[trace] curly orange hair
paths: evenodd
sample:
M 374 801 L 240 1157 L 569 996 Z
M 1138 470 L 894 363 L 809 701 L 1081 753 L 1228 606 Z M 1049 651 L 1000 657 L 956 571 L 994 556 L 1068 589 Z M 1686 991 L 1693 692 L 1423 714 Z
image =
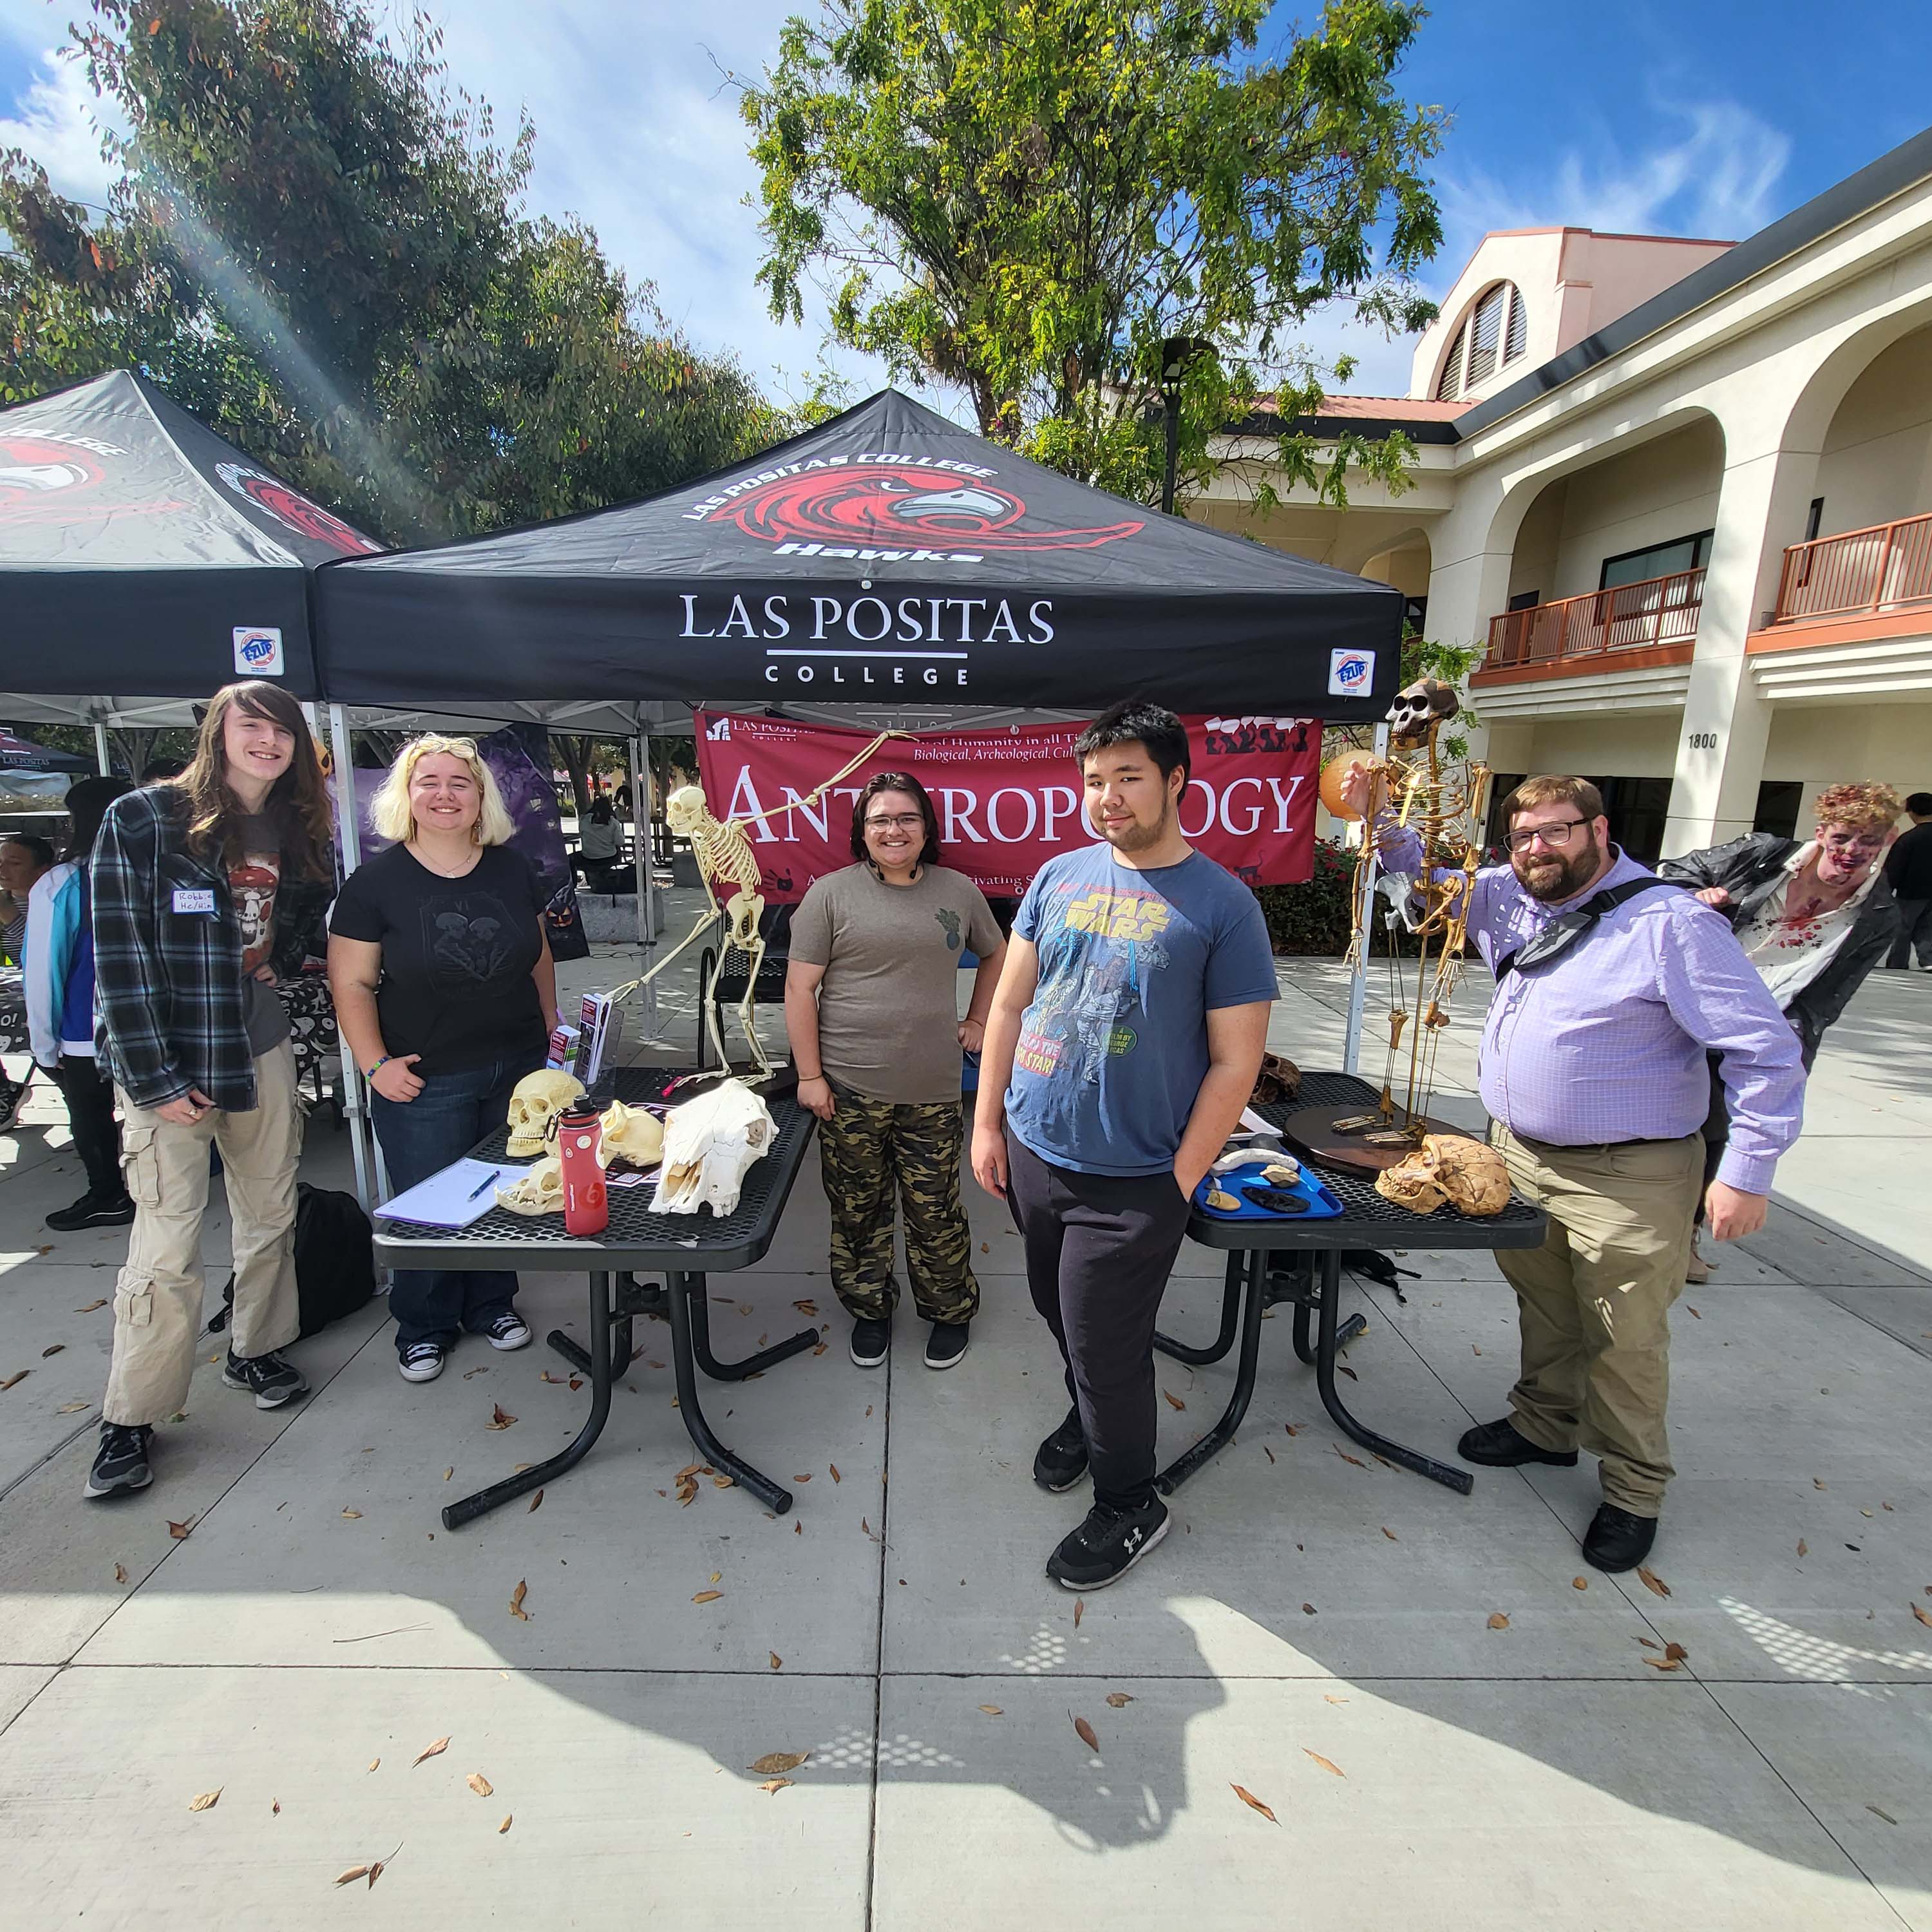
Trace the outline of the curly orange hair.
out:
M 1904 808 L 1900 794 L 1892 788 L 1884 784 L 1848 783 L 1830 786 L 1820 794 L 1814 804 L 1814 818 L 1818 826 L 1840 824 L 1854 829 L 1868 827 L 1888 831 Z

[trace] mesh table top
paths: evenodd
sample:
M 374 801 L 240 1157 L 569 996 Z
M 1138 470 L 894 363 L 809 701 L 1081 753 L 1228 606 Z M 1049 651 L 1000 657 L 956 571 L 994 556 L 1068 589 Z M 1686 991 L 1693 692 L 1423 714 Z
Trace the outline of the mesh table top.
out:
M 1421 1216 L 1379 1196 L 1368 1178 L 1306 1162 L 1342 1203 L 1342 1215 L 1312 1222 L 1223 1221 L 1194 1212 L 1188 1230 L 1190 1238 L 1209 1246 L 1245 1250 L 1420 1248 L 1490 1250 L 1540 1246 L 1547 1224 L 1543 1210 L 1514 1192 L 1508 1206 L 1496 1216 L 1470 1217 L 1445 1204 Z M 1278 1128 L 1299 1108 L 1316 1106 L 1365 1111 L 1376 1106 L 1378 1092 L 1372 1085 L 1352 1075 L 1305 1072 L 1298 1092 L 1292 1100 L 1261 1105 L 1253 1110 Z
M 376 1259 L 394 1268 L 458 1268 L 586 1273 L 595 1270 L 724 1272 L 752 1265 L 767 1251 L 815 1124 L 812 1117 L 788 1094 L 766 1100 L 777 1130 L 772 1148 L 746 1171 L 740 1200 L 731 1214 L 720 1218 L 706 1208 L 690 1215 L 653 1214 L 648 1208 L 655 1184 L 608 1190 L 610 1224 L 600 1235 L 582 1239 L 567 1234 L 562 1214 L 526 1216 L 496 1206 L 466 1228 L 448 1230 L 379 1219 L 376 1223 Z M 628 1067 L 615 1074 L 616 1098 L 634 1106 L 662 1099 L 667 1085 L 689 1069 Z M 504 1161 L 508 1124 L 496 1130 L 470 1151 L 473 1159 Z

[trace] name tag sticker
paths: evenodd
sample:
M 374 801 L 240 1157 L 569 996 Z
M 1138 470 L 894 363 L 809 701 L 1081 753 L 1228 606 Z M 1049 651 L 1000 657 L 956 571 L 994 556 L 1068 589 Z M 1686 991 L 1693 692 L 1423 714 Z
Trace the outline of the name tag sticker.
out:
M 214 916 L 216 913 L 215 896 L 212 888 L 177 888 L 172 892 L 172 910 L 178 914 Z

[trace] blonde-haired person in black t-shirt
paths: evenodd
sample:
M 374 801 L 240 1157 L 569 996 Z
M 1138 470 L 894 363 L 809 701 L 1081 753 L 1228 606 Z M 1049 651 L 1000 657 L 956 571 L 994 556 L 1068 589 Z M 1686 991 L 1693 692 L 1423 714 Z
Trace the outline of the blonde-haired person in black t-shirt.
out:
M 534 867 L 508 845 L 513 824 L 473 740 L 430 734 L 406 744 L 371 802 L 373 829 L 398 842 L 358 868 L 344 884 L 332 915 L 328 970 L 341 1037 L 374 1090 L 372 1114 L 392 1184 L 399 1192 L 456 1160 L 504 1118 L 517 1082 L 543 1065 L 556 1009 L 555 972 L 544 928 L 544 893 Z M 483 1335 L 499 1350 L 526 1346 L 531 1334 L 514 1306 L 518 1278 L 508 1272 L 398 1270 L 389 1294 L 401 1375 L 412 1382 L 434 1379 L 459 1332 Z
M 908 1270 L 916 1307 L 932 1326 L 924 1360 L 934 1370 L 951 1368 L 964 1355 L 979 1298 L 958 1178 L 964 1137 L 961 1050 L 978 1051 L 1004 952 L 1004 939 L 976 884 L 940 865 L 937 817 L 917 778 L 888 772 L 868 779 L 856 799 L 850 844 L 856 863 L 814 880 L 793 916 L 785 994 L 786 1020 L 802 1102 L 819 1118 L 821 1170 L 832 1219 L 830 1269 L 834 1289 L 854 1322 L 850 1350 L 860 1366 L 876 1366 L 886 1359 L 898 1287 L 892 1276 L 896 1180 L 905 1230 Z M 957 1018 L 957 970 L 963 950 L 980 959 L 967 1019 Z

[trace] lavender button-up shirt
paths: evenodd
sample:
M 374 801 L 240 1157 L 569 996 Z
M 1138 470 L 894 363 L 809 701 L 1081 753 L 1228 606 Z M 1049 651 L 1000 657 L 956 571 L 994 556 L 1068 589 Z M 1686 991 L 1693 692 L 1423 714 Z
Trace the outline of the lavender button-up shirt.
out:
M 1687 1136 L 1700 1127 L 1710 1106 L 1706 1052 L 1719 1054 L 1731 1130 L 1718 1178 L 1744 1192 L 1768 1193 L 1776 1161 L 1800 1131 L 1804 1078 L 1799 1042 L 1722 916 L 1683 891 L 1665 886 L 1625 901 L 1555 959 L 1526 974 L 1511 972 L 1497 988 L 1486 1018 L 1480 1052 L 1480 1091 L 1487 1111 L 1520 1136 L 1569 1146 Z M 1486 868 L 1477 874 L 1468 928 L 1491 969 L 1554 918 L 1604 889 L 1652 874 L 1620 852 L 1610 871 L 1586 892 L 1568 902 L 1546 904 L 1530 896 L 1508 866 Z M 1398 831 L 1384 844 L 1392 869 L 1412 869 L 1419 857 L 1412 834 Z

